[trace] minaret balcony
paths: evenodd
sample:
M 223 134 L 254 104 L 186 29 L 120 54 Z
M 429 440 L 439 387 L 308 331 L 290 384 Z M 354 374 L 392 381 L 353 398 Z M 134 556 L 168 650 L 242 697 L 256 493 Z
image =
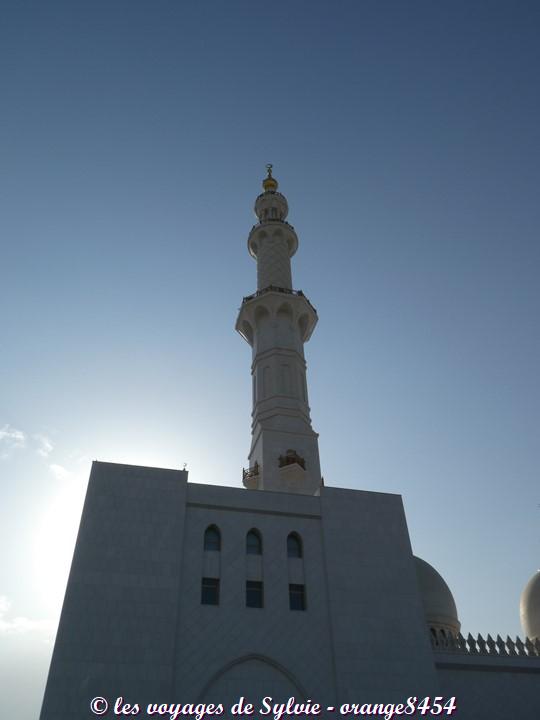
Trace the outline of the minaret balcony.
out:
M 259 319 L 265 314 L 269 315 L 272 321 L 276 320 L 280 312 L 284 311 L 290 314 L 291 321 L 298 329 L 300 337 L 303 343 L 308 341 L 318 321 L 317 311 L 309 301 L 302 291 L 270 285 L 250 295 L 243 298 L 236 324 L 236 329 L 243 338 L 252 346 Z
M 249 468 L 243 468 L 242 474 L 243 476 L 243 482 L 244 486 L 248 489 L 256 489 L 259 482 L 260 475 L 260 471 L 258 462 L 255 462 L 254 466 Z
M 258 290 L 254 293 L 250 295 L 243 298 L 242 303 L 243 304 L 250 301 L 255 298 L 260 296 L 268 292 L 277 292 L 304 298 L 311 308 L 316 315 L 317 311 L 308 299 L 304 294 L 302 290 L 296 290 L 270 285 L 265 288 Z
M 250 233 L 261 227 L 263 225 L 269 223 L 278 223 L 287 226 L 288 228 L 296 233 L 294 226 L 287 221 L 282 219 L 269 217 L 264 219 L 263 219 L 253 225 L 250 231 Z

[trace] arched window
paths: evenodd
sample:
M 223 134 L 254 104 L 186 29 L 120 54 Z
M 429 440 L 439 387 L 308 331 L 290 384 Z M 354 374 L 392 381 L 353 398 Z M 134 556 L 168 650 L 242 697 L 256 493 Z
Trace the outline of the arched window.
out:
M 301 539 L 297 533 L 293 532 L 288 535 L 287 540 L 287 553 L 288 557 L 293 558 L 302 558 L 303 556 Z
M 214 525 L 210 525 L 206 530 L 204 536 L 204 551 L 215 551 L 219 552 L 221 549 L 221 535 L 219 529 Z
M 254 555 L 262 555 L 262 539 L 260 533 L 256 529 L 252 529 L 247 533 L 246 540 L 246 553 Z

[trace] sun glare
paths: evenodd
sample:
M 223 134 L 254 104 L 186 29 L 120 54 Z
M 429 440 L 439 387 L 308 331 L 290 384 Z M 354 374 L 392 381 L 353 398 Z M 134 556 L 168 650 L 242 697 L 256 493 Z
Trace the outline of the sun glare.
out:
M 71 477 L 60 484 L 57 493 L 52 497 L 48 506 L 44 509 L 35 533 L 34 562 L 34 574 L 39 596 L 44 612 L 54 614 L 54 617 L 59 617 L 74 549 L 86 489 L 87 473 L 85 478 L 79 477 Z

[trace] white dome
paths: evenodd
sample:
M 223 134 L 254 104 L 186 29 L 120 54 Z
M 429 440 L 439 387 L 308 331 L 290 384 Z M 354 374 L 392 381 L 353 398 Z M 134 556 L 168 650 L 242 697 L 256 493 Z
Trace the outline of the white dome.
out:
M 448 586 L 440 574 L 429 564 L 414 555 L 415 566 L 427 624 L 431 628 L 444 629 L 455 635 L 459 634 L 460 624 L 454 599 Z
M 532 639 L 536 638 L 540 639 L 540 569 L 531 578 L 525 587 L 521 595 L 520 604 L 520 617 L 523 630 L 525 635 Z

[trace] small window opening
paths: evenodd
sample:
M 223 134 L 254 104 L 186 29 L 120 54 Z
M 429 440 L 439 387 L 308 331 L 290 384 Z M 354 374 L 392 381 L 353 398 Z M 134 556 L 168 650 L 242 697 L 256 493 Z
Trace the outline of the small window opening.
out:
M 246 607 L 261 608 L 264 606 L 264 602 L 263 581 L 246 581 Z
M 219 605 L 219 594 L 220 582 L 219 578 L 202 578 L 201 599 L 201 604 L 208 605 Z
M 289 584 L 289 602 L 291 610 L 297 610 L 304 611 L 306 607 L 305 586 L 300 584 Z

